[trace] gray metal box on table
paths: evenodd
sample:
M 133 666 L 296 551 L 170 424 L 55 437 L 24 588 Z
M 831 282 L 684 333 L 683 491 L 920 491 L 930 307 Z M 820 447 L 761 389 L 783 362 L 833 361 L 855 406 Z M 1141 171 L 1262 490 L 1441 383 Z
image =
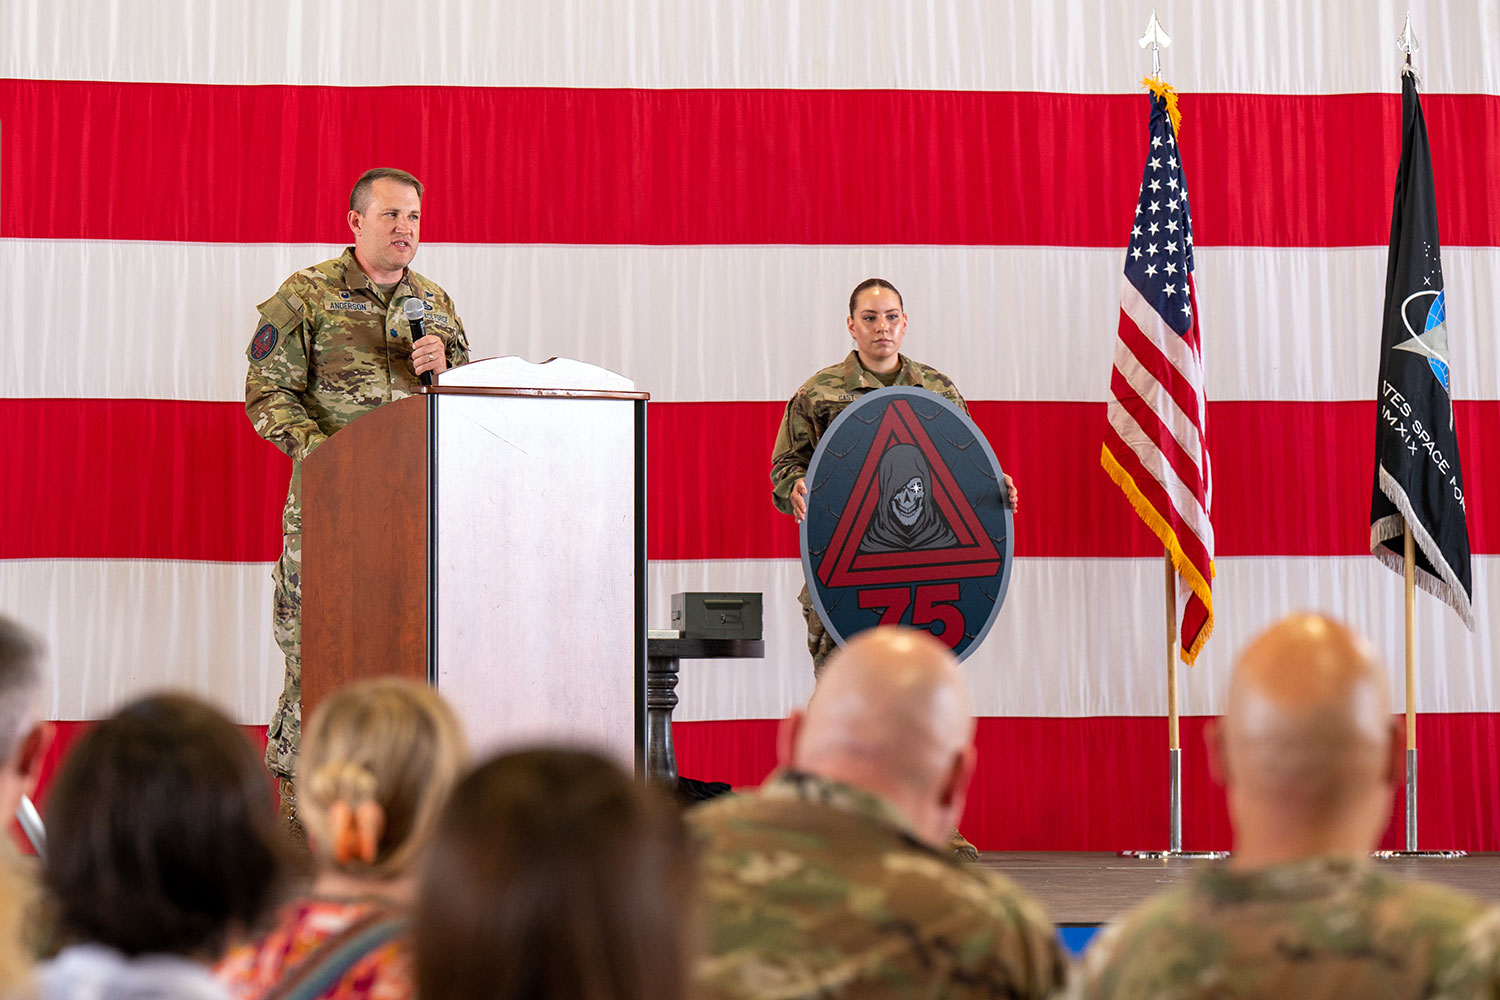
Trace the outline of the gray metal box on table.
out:
M 683 638 L 710 638 L 758 640 L 762 638 L 762 593 L 711 592 L 673 593 L 671 600 L 671 625 L 680 631 Z

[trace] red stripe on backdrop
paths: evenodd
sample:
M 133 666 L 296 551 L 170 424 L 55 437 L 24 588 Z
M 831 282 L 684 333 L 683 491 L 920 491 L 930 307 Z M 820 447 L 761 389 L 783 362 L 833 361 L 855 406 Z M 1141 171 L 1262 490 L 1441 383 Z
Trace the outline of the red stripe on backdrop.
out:
M 139 558 L 270 561 L 280 552 L 279 515 L 290 463 L 252 433 L 239 404 L 130 400 L 0 399 L 0 423 L 7 435 L 7 488 L 0 492 L 0 558 Z M 1216 480 L 1215 531 L 1218 556 L 1368 554 L 1368 519 L 1373 457 L 1373 403 L 1222 402 L 1208 404 Z M 769 458 L 783 403 L 656 403 L 650 405 L 649 556 L 653 559 L 772 558 L 797 556 L 795 526 L 770 505 Z M 971 402 L 973 415 L 1024 496 L 1016 524 L 1016 554 L 1035 557 L 1159 557 L 1160 546 L 1109 482 L 1097 462 L 1105 425 L 1104 403 L 1009 403 Z M 1500 553 L 1500 440 L 1488 430 L 1500 425 L 1500 401 L 1459 401 L 1456 407 L 1473 552 Z
M 1166 848 L 1169 800 L 1166 719 L 1146 717 L 1098 717 L 1094 718 L 981 718 L 976 732 L 979 761 L 961 830 L 981 849 L 1106 851 Z M 1500 713 L 1422 715 L 1418 716 L 1421 847 L 1492 851 L 1500 848 Z M 756 784 L 774 767 L 775 720 L 677 723 L 673 728 L 681 774 L 705 780 L 723 780 L 740 787 Z M 1183 717 L 1184 846 L 1194 849 L 1230 849 L 1232 842 L 1223 791 L 1210 777 L 1203 739 L 1206 717 Z M 1381 847 L 1404 846 L 1404 793 L 1399 793 Z
M 280 511 L 290 474 L 290 461 L 254 433 L 241 404 L 152 400 L 0 399 L 0 424 L 7 438 L 7 487 L 0 496 L 0 518 L 16 528 L 0 535 L 0 558 L 141 558 L 273 561 L 281 549 Z
M 411 138 L 402 163 L 430 185 L 425 237 L 442 242 L 601 244 L 923 244 L 1115 246 L 1128 227 L 1143 150 L 1147 105 L 1143 96 L 940 91 L 644 90 L 423 87 L 351 88 L 0 80 L 0 236 L 232 242 L 344 242 L 348 236 L 340 207 L 361 170 L 390 160 L 389 130 L 367 127 L 372 111 Z M 1340 246 L 1386 244 L 1399 136 L 1399 98 L 1393 94 L 1295 96 L 1186 94 L 1182 140 L 1193 199 L 1197 245 Z M 1500 168 L 1500 96 L 1424 95 L 1445 245 L 1500 245 L 1500 191 L 1490 181 Z M 878 155 L 850 129 L 853 121 L 880 121 Z
M 1157 849 L 1165 846 L 1168 799 L 1165 718 L 1101 717 L 1093 718 L 981 718 L 975 740 L 981 754 L 961 829 L 983 850 L 1096 850 Z M 1421 847 L 1500 851 L 1500 713 L 1418 715 Z M 740 788 L 759 783 L 775 764 L 775 719 L 677 723 L 673 730 L 681 773 L 694 778 L 727 781 Z M 1231 844 L 1223 793 L 1210 779 L 1202 739 L 1205 717 L 1181 719 L 1184 769 L 1184 843 L 1193 849 L 1228 849 Z M 43 771 L 39 800 L 45 812 L 46 788 L 68 746 L 88 727 L 88 722 L 61 722 Z M 1382 847 L 1404 846 L 1404 800 L 1399 793 Z M 261 749 L 265 743 L 265 727 L 244 728 Z

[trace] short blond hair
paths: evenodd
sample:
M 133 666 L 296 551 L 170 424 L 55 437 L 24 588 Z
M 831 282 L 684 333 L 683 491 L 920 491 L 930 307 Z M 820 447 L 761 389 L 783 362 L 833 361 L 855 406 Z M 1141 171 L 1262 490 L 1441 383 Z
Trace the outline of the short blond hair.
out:
M 375 878 L 394 878 L 407 873 L 422 850 L 456 781 L 467 765 L 468 749 L 462 727 L 450 706 L 428 686 L 392 676 L 356 683 L 337 691 L 318 706 L 307 725 L 298 762 L 299 810 L 321 862 Z M 378 804 L 386 815 L 373 862 L 334 862 L 329 813 L 341 801 L 354 808 L 369 800 Z

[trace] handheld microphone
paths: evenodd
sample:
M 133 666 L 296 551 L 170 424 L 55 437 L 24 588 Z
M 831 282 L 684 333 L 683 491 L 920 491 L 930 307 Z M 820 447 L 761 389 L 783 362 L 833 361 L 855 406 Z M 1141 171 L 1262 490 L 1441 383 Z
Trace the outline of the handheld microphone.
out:
M 424 337 L 424 322 L 425 308 L 424 304 L 419 298 L 410 297 L 405 300 L 402 308 L 411 330 L 412 338 L 414 343 Z M 425 371 L 421 373 L 420 379 L 423 386 L 431 386 L 433 381 L 432 371 Z

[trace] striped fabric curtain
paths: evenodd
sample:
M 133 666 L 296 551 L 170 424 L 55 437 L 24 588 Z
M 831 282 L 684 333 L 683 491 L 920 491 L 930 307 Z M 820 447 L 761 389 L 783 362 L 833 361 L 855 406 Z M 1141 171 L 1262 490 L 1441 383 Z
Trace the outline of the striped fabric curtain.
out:
M 1143 11 L 1116 4 L 790 2 L 375 0 L 354 5 L 271 0 L 249 6 L 113 0 L 16 0 L 0 28 L 0 289 L 12 315 L 0 380 L 7 477 L 0 499 L 0 607 L 48 635 L 54 670 L 49 709 L 68 734 L 144 689 L 185 686 L 219 701 L 247 726 L 267 722 L 283 669 L 270 632 L 270 584 L 287 463 L 249 429 L 240 401 L 255 309 L 291 271 L 334 255 L 349 238 L 343 215 L 352 180 L 370 165 L 404 166 L 429 185 L 416 268 L 453 294 L 476 356 L 572 357 L 621 371 L 650 392 L 650 623 L 665 628 L 674 591 L 751 590 L 765 593 L 767 659 L 685 664 L 677 736 L 684 774 L 753 783 L 773 765 L 773 721 L 812 691 L 795 595 L 801 576 L 794 527 L 769 504 L 768 455 L 784 401 L 809 374 L 846 354 L 845 300 L 859 279 L 883 275 L 901 288 L 911 320 L 905 352 L 952 375 L 1023 494 L 1009 600 L 984 647 L 966 662 L 980 716 L 981 765 L 963 830 L 983 849 L 1111 849 L 1164 844 L 1167 796 L 1161 552 L 1098 466 L 1122 264 L 1145 142 Z M 1294 608 L 1324 608 L 1363 628 L 1398 666 L 1402 647 L 1401 583 L 1368 554 L 1376 357 L 1400 114 L 1397 35 L 1405 7 L 1388 1 L 1158 3 L 1173 42 L 1163 73 L 1182 93 L 1182 152 L 1192 194 L 1216 491 L 1217 631 L 1183 683 L 1188 846 L 1227 847 L 1227 820 L 1197 743 L 1204 717 L 1222 711 L 1231 656 L 1255 631 Z M 1500 542 L 1500 356 L 1492 330 L 1500 281 L 1500 4 L 1487 0 L 1414 11 L 1445 255 L 1454 389 L 1474 551 L 1476 633 L 1425 594 L 1417 598 L 1423 846 L 1500 850 L 1500 690 L 1489 569 Z

